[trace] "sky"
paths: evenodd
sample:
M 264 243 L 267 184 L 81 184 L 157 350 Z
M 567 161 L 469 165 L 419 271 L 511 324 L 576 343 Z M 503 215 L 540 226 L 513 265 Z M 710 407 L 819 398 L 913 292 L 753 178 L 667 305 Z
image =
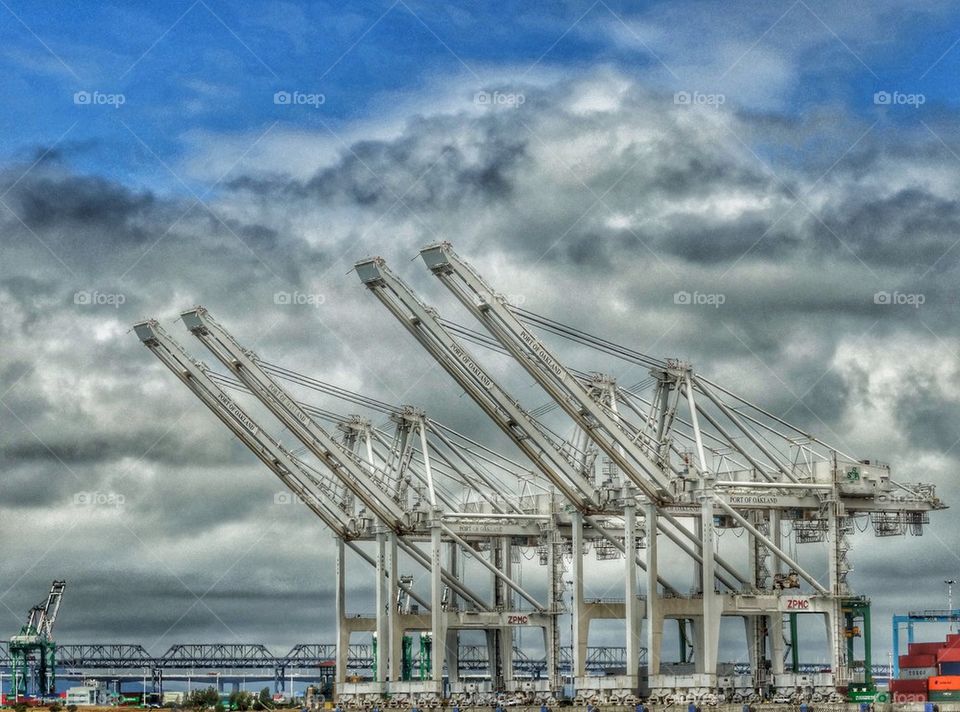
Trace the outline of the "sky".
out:
M 262 642 L 282 651 L 297 642 L 333 640 L 331 535 L 305 509 L 276 503 L 277 483 L 141 345 L 129 326 L 154 316 L 185 343 L 179 311 L 200 303 L 264 358 L 391 403 L 415 403 L 438 419 L 493 445 L 506 448 L 481 415 L 349 273 L 355 260 L 378 253 L 440 309 L 467 321 L 414 258 L 423 244 L 444 239 L 522 306 L 654 355 L 684 358 L 710 377 L 852 453 L 890 463 L 897 479 L 935 483 L 946 503 L 957 502 L 960 305 L 960 140 L 955 76 L 960 68 L 960 10 L 950 2 L 869 2 L 447 3 L 171 2 L 0 2 L 0 465 L 0 537 L 4 543 L 0 618 L 11 635 L 55 577 L 69 582 L 57 630 L 61 642 L 137 641 L 158 654 L 177 641 Z M 923 538 L 855 538 L 853 586 L 873 599 L 877 653 L 885 658 L 893 612 L 945 605 L 944 579 L 957 578 L 960 537 L 950 511 L 934 514 Z M 547 397 L 507 363 L 496 369 L 530 408 Z M 349 589 L 355 611 L 372 607 L 372 590 L 357 568 Z M 571 366 L 621 369 L 589 353 L 569 351 Z M 711 297 L 682 304 L 678 292 Z

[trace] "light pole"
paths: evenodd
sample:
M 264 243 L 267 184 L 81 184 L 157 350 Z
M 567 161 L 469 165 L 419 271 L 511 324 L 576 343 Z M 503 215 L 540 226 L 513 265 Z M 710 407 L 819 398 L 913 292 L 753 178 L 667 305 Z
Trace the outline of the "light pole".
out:
M 948 610 L 950 618 L 949 629 L 950 634 L 954 632 L 953 610 L 952 595 L 952 587 L 955 582 L 954 579 L 943 580 L 947 587 Z

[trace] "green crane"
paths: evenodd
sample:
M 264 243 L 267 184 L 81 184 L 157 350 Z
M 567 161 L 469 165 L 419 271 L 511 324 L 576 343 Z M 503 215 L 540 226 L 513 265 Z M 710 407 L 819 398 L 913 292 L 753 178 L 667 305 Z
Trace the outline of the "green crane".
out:
M 57 616 L 65 586 L 65 581 L 55 580 L 52 584 L 47 599 L 29 610 L 26 623 L 17 635 L 13 636 L 9 642 L 9 652 L 11 660 L 12 676 L 11 692 L 16 702 L 34 688 L 40 697 L 55 696 L 55 686 L 56 646 L 52 636 L 52 629 Z M 34 671 L 31 681 L 31 667 Z

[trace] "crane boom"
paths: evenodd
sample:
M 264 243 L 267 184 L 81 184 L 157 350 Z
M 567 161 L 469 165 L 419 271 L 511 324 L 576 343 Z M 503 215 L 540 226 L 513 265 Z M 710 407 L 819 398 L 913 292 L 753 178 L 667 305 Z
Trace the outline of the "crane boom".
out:
M 479 365 L 468 351 L 443 327 L 434 311 L 422 303 L 408 286 L 390 270 L 382 258 L 372 258 L 355 263 L 361 280 L 418 341 L 550 481 L 572 503 L 586 513 L 601 509 L 596 490 L 583 472 L 576 470 L 570 460 L 542 430 L 540 425 Z
M 29 610 L 25 629 L 29 635 L 36 635 L 50 639 L 65 588 L 65 580 L 56 580 L 52 582 L 50 590 L 46 599 Z
M 411 520 L 407 513 L 369 474 L 370 464 L 362 462 L 355 454 L 346 448 L 315 421 L 279 383 L 262 369 L 253 355 L 242 347 L 229 332 L 212 317 L 205 308 L 199 306 L 180 314 L 187 329 L 261 401 L 279 421 L 352 492 L 382 521 L 395 531 L 405 531 L 411 528 Z
M 456 255 L 449 243 L 443 242 L 424 247 L 420 254 L 427 266 L 555 401 L 648 497 L 655 502 L 668 502 L 674 499 L 668 476 L 643 450 L 615 418 L 591 396 L 588 390 L 514 314 L 504 300 L 466 263 Z
M 398 534 L 413 531 L 428 513 L 423 510 L 415 510 L 394 500 L 368 472 L 373 463 L 365 463 L 323 429 L 286 390 L 262 369 L 253 355 L 242 347 L 231 334 L 202 307 L 197 307 L 181 314 L 186 326 L 208 349 L 219 360 L 232 371 L 269 410 L 329 469 L 331 473 L 369 508 L 381 522 Z M 488 609 L 487 604 L 446 569 L 442 568 L 442 577 L 449 586 L 481 609 Z M 399 546 L 425 567 L 429 569 L 429 560 L 426 554 L 411 543 L 401 540 Z M 431 477 L 427 466 L 427 480 Z
M 530 459 L 549 481 L 557 487 L 577 509 L 586 515 L 586 521 L 605 539 L 626 555 L 620 542 L 611 537 L 591 514 L 600 510 L 602 506 L 592 485 L 555 443 L 543 433 L 541 425 L 480 366 L 443 324 L 436 311 L 424 304 L 407 284 L 392 272 L 381 257 L 360 260 L 355 266 L 361 280 L 487 414 Z M 681 525 L 673 532 L 658 517 L 657 528 L 678 544 L 683 537 L 698 545 L 696 537 Z M 717 579 L 733 591 L 739 587 L 729 578 L 718 572 Z M 724 562 L 723 566 L 742 584 L 746 579 Z M 681 546 L 687 554 L 698 560 L 700 556 L 688 547 Z M 666 590 L 675 592 L 675 588 L 663 579 L 658 578 Z M 638 559 L 638 563 L 645 571 L 646 563 Z
M 342 490 L 335 478 L 326 478 L 312 487 L 307 487 L 303 480 L 311 481 L 311 474 L 275 440 L 269 437 L 251 417 L 209 378 L 203 365 L 196 361 L 154 320 L 138 323 L 134 328 L 141 340 L 175 373 L 272 471 L 279 475 L 278 468 L 272 463 L 278 463 L 286 473 L 298 473 L 290 478 L 294 489 L 308 505 L 314 500 L 323 505 L 313 510 L 339 536 L 348 539 L 358 533 L 346 531 L 343 521 L 354 519 L 344 506 L 330 503 L 327 493 Z M 444 568 L 442 575 L 445 582 L 477 607 L 485 611 L 488 607 L 478 595 L 463 585 Z M 412 543 L 401 540 L 399 546 L 421 565 L 429 569 L 429 557 Z
M 58 614 L 65 588 L 65 581 L 58 580 L 53 582 L 45 604 L 43 610 L 43 615 L 42 632 L 48 636 L 52 636 L 52 630 Z
M 204 366 L 190 357 L 182 347 L 153 319 L 135 324 L 134 329 L 141 340 L 245 445 L 338 536 L 348 540 L 359 532 L 345 523 L 352 515 L 343 498 L 335 499 L 330 495 L 338 490 L 333 480 L 322 481 L 304 468 L 302 464 L 278 442 L 274 440 L 217 385 L 210 379 Z

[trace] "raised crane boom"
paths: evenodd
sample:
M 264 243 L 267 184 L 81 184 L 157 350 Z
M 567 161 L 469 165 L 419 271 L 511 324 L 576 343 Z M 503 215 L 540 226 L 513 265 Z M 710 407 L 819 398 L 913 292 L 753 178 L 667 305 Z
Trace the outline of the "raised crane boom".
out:
M 542 430 L 540 424 L 521 408 L 516 400 L 499 386 L 462 345 L 448 333 L 433 310 L 422 303 L 408 286 L 389 269 L 382 258 L 371 258 L 357 263 L 356 268 L 360 279 L 450 375 L 569 501 L 584 512 L 597 512 L 602 508 L 597 491 L 589 480 Z
M 674 500 L 669 477 L 636 442 L 633 436 L 591 395 L 587 389 L 513 313 L 502 297 L 494 292 L 478 274 L 454 253 L 448 242 L 428 246 L 420 251 L 425 264 L 509 352 L 606 454 L 651 500 L 660 503 Z
M 296 436 L 310 452 L 316 457 L 382 521 L 396 531 L 411 530 L 411 520 L 405 508 L 384 491 L 369 473 L 370 465 L 362 462 L 356 455 L 337 441 L 308 414 L 280 384 L 262 369 L 253 355 L 242 347 L 204 308 L 198 306 L 181 314 L 185 326 L 222 363 L 249 388 L 251 393 L 266 406 L 275 417 Z
M 300 461 L 266 433 L 257 422 L 241 409 L 232 398 L 210 379 L 205 367 L 193 359 L 154 319 L 135 324 L 134 329 L 140 339 L 194 394 L 246 446 L 339 537 L 349 540 L 359 534 L 355 525 L 349 522 L 354 517 L 345 498 L 332 496 L 338 489 L 334 480 L 317 476 L 308 471 Z
M 54 580 L 46 600 L 31 609 L 28 615 L 26 628 L 33 633 L 48 638 L 52 636 L 52 631 L 59 609 L 65 587 L 65 580 Z
M 328 492 L 339 492 L 343 489 L 333 477 L 325 478 L 323 483 L 318 483 L 313 487 L 307 487 L 303 480 L 310 481 L 310 476 L 300 463 L 275 440 L 269 437 L 257 423 L 234 401 L 210 379 L 204 366 L 190 357 L 182 346 L 170 337 L 154 319 L 134 325 L 134 329 L 143 342 L 242 440 L 252 450 L 276 475 L 281 471 L 298 474 L 291 477 L 294 491 L 303 496 L 302 491 L 309 495 L 304 501 L 309 505 L 314 500 L 325 505 L 313 510 L 339 537 L 348 539 L 357 535 L 356 531 L 348 532 L 343 522 L 355 519 L 345 506 L 347 499 L 342 497 L 340 504 L 331 507 Z M 480 597 L 443 569 L 442 574 L 444 582 L 477 607 L 485 611 L 488 607 Z M 429 569 L 430 563 L 428 555 L 414 545 L 401 539 L 400 547 L 422 566 Z M 396 528 L 398 522 L 380 520 L 389 527 Z M 280 471 L 272 462 L 283 466 Z M 326 516 L 319 515 L 325 509 Z
M 579 470 L 558 445 L 543 432 L 542 425 L 519 405 L 518 401 L 502 388 L 497 383 L 447 329 L 436 312 L 421 301 L 408 285 L 390 270 L 383 258 L 377 257 L 358 261 L 355 266 L 360 279 L 517 446 L 586 518 L 595 530 L 623 554 L 623 545 L 608 534 L 597 520 L 589 515 L 603 509 L 598 494 L 583 472 Z M 657 528 L 695 560 L 701 562 L 703 557 L 688 544 L 699 545 L 698 539 L 682 525 L 675 524 L 675 531 L 658 518 Z M 726 562 L 717 560 L 734 577 L 734 581 L 719 572 L 716 578 L 733 591 L 748 580 Z M 659 577 L 659 581 L 667 591 L 676 591 L 668 582 Z M 638 564 L 645 569 L 645 563 L 638 560 Z
M 134 329 L 140 339 L 224 424 L 243 443 L 340 538 L 369 564 L 376 566 L 376 562 L 351 539 L 359 534 L 351 512 L 346 509 L 346 499 L 333 499 L 330 494 L 341 490 L 333 480 L 312 474 L 304 464 L 273 439 L 218 386 L 210 379 L 205 367 L 193 359 L 154 319 L 134 324 Z M 423 606 L 428 607 L 426 601 L 401 583 L 401 587 Z
M 430 514 L 426 508 L 408 499 L 403 477 L 405 472 L 412 472 L 425 484 L 432 509 L 443 503 L 449 515 L 459 513 L 453 501 L 435 486 L 431 461 L 431 449 L 427 440 L 428 425 L 426 415 L 412 408 L 395 409 L 392 416 L 398 427 L 396 449 L 398 456 L 393 464 L 387 461 L 382 469 L 373 463 L 373 431 L 368 424 L 359 428 L 367 444 L 369 461 L 364 462 L 327 432 L 297 400 L 272 376 L 262 366 L 257 356 L 244 347 L 202 306 L 182 313 L 184 324 L 279 420 L 359 498 L 366 502 L 372 497 L 381 508 L 392 512 L 400 531 L 411 528 Z M 413 454 L 414 440 L 419 440 L 422 470 L 409 467 Z M 463 483 L 474 491 L 479 491 L 466 479 Z M 344 426 L 353 434 L 352 422 Z M 485 484 L 492 485 L 487 478 Z

